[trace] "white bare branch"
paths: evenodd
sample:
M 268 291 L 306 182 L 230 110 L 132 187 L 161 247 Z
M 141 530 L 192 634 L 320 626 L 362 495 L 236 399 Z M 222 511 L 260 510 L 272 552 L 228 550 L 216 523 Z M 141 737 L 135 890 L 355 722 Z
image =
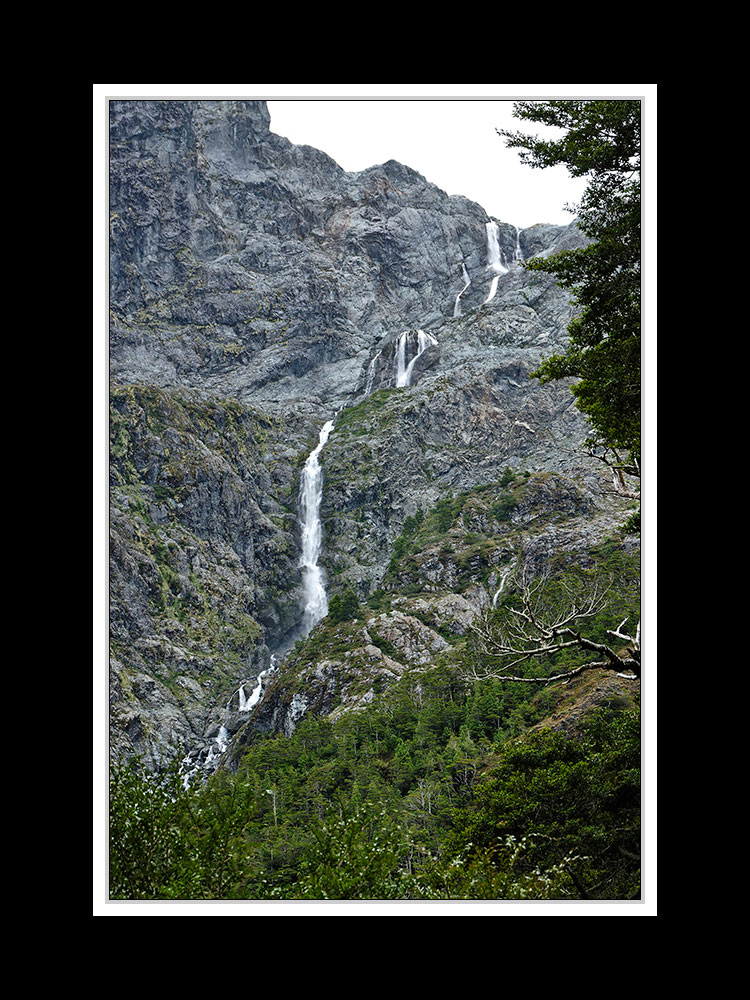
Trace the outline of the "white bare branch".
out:
M 628 620 L 626 617 L 615 630 L 608 630 L 608 634 L 612 635 L 629 643 L 633 646 L 635 650 L 640 650 L 640 621 L 638 622 L 635 637 L 629 635 L 622 632 L 622 628 Z
M 640 676 L 640 622 L 634 638 L 622 631 L 629 618 L 624 619 L 617 628 L 606 633 L 630 644 L 626 654 L 619 653 L 604 643 L 596 642 L 580 633 L 579 625 L 600 612 L 606 605 L 607 588 L 603 592 L 598 585 L 583 599 L 564 586 L 571 603 L 563 611 L 552 614 L 539 600 L 546 581 L 543 577 L 531 583 L 522 577 L 519 584 L 521 608 L 507 607 L 505 620 L 498 623 L 495 612 L 488 612 L 469 627 L 482 657 L 502 661 L 497 668 L 474 668 L 470 673 L 472 679 L 492 678 L 525 683 L 546 683 L 572 677 L 584 671 L 596 668 L 613 670 L 621 677 L 632 679 Z M 512 670 L 522 663 L 549 656 L 574 647 L 596 653 L 597 658 L 561 672 L 540 677 L 520 676 Z
M 636 487 L 630 486 L 626 480 L 626 476 L 640 481 L 641 475 L 640 467 L 637 458 L 633 456 L 627 461 L 621 459 L 615 448 L 605 448 L 603 454 L 597 452 L 595 443 L 590 442 L 586 453 L 591 457 L 607 466 L 611 470 L 614 489 L 603 491 L 609 495 L 615 495 L 632 500 L 640 501 L 640 490 Z

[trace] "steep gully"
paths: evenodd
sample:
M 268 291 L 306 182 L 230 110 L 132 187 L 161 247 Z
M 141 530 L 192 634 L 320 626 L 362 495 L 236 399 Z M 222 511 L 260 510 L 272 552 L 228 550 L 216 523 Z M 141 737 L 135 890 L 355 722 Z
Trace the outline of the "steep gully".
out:
M 229 746 L 232 735 L 227 726 L 236 696 L 240 715 L 247 715 L 260 702 L 269 679 L 278 669 L 280 662 L 297 639 L 305 638 L 328 613 L 328 601 L 324 571 L 319 562 L 322 546 L 322 526 L 320 512 L 323 490 L 323 471 L 318 458 L 335 427 L 336 415 L 320 429 L 318 442 L 308 456 L 302 471 L 298 502 L 301 542 L 300 566 L 304 604 L 300 625 L 293 638 L 271 656 L 268 668 L 259 674 L 249 696 L 245 692 L 246 681 L 242 682 L 225 706 L 224 717 L 217 734 L 209 744 L 188 753 L 182 760 L 181 769 L 183 783 L 186 788 L 200 771 L 208 775 L 215 770 Z M 411 384 L 415 362 L 428 348 L 439 345 L 434 335 L 426 331 L 409 329 L 401 333 L 395 343 L 390 384 L 398 388 L 408 388 Z M 499 244 L 497 223 L 489 220 L 486 225 L 487 247 L 487 271 L 493 275 L 484 305 L 495 297 L 500 277 L 509 271 Z M 369 364 L 365 385 L 365 396 L 369 395 L 374 389 L 377 362 L 381 355 L 380 349 Z M 471 283 L 466 267 L 462 262 L 462 276 L 465 283 L 455 300 L 453 317 L 461 316 L 461 297 Z M 521 262 L 520 233 L 516 226 L 515 262 Z M 493 599 L 494 607 L 505 582 L 505 575 Z

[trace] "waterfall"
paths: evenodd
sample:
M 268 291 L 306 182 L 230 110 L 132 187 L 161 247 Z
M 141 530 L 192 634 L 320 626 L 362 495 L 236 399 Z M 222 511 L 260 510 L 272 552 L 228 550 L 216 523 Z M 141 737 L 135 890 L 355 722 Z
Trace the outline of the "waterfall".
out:
M 328 603 L 321 569 L 318 565 L 322 539 L 322 528 L 320 518 L 320 506 L 322 495 L 322 470 L 318 460 L 319 455 L 335 425 L 331 420 L 325 423 L 320 433 L 318 444 L 309 455 L 304 466 L 300 490 L 300 508 L 302 524 L 302 550 L 300 565 L 303 571 L 303 589 L 306 601 L 302 626 L 302 634 L 306 636 L 312 629 L 328 612 Z
M 515 261 L 519 262 L 523 262 L 524 259 L 522 253 L 520 245 L 520 231 L 518 227 L 516 227 Z
M 302 532 L 302 549 L 300 563 L 303 573 L 303 588 L 306 601 L 300 635 L 306 636 L 318 621 L 328 613 L 328 603 L 321 569 L 318 565 L 322 538 L 320 515 L 320 506 L 322 495 L 322 470 L 317 459 L 333 428 L 335 421 L 329 420 L 321 429 L 318 443 L 306 460 L 302 475 L 299 498 Z M 228 748 L 231 734 L 222 722 L 217 735 L 208 747 L 204 746 L 188 753 L 181 762 L 183 785 L 187 790 L 197 773 L 209 774 L 216 770 L 220 758 Z M 260 673 L 249 697 L 245 693 L 243 681 L 238 690 L 239 712 L 248 712 L 257 705 L 262 697 L 265 678 L 276 669 L 276 655 L 272 655 L 269 668 Z M 225 713 L 230 712 L 234 694 L 225 707 Z
M 383 351 L 378 350 L 368 366 L 368 370 L 366 380 L 365 394 L 369 395 L 373 390 L 377 361 Z
M 471 283 L 470 278 L 466 269 L 465 264 L 462 263 L 462 275 L 465 283 L 463 287 L 456 297 L 454 305 L 454 310 L 453 314 L 454 318 L 461 315 L 461 308 L 460 299 Z
M 409 330 L 402 333 L 399 338 L 396 353 L 396 387 L 407 387 L 411 385 L 411 380 L 414 364 L 419 356 L 430 346 L 437 345 L 438 341 L 433 335 L 421 330 L 414 331 Z M 406 361 L 407 349 L 416 340 L 416 351 L 407 365 Z
M 499 277 L 503 274 L 508 273 L 508 269 L 502 264 L 501 253 L 498 235 L 497 222 L 491 221 L 486 224 L 488 256 L 487 269 L 493 271 L 494 273 L 489 293 L 485 300 L 485 304 L 492 300 L 496 293 Z
M 405 386 L 406 358 L 406 348 L 409 335 L 409 331 L 406 331 L 400 335 L 397 345 L 396 354 L 396 387 Z
M 276 661 L 277 657 L 274 653 L 271 657 L 269 667 L 258 675 L 255 686 L 252 691 L 249 697 L 246 697 L 244 689 L 244 682 L 240 687 L 238 692 L 239 696 L 239 712 L 248 712 L 259 702 L 262 695 L 265 684 L 265 679 L 276 671 Z
M 505 584 L 507 578 L 510 573 L 511 567 L 506 567 L 501 577 L 499 587 L 495 593 L 492 600 L 492 607 L 495 608 L 497 604 L 497 600 L 504 588 Z
M 507 269 L 502 265 L 502 253 L 499 244 L 498 228 L 496 222 L 491 221 L 486 224 L 488 256 L 488 268 L 501 273 L 507 273 Z

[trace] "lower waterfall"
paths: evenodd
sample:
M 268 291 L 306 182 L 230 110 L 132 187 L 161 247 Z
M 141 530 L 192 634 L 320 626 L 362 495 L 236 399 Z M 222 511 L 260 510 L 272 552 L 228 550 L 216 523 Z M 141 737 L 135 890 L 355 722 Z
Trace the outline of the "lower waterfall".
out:
M 320 517 L 320 507 L 322 496 L 322 471 L 318 458 L 334 426 L 334 421 L 328 420 L 320 431 L 318 444 L 309 455 L 304 467 L 300 489 L 300 510 L 302 526 L 302 550 L 300 563 L 303 573 L 303 590 L 306 601 L 302 624 L 302 636 L 306 636 L 312 629 L 328 612 L 328 602 L 321 569 L 318 564 L 322 541 L 322 527 Z

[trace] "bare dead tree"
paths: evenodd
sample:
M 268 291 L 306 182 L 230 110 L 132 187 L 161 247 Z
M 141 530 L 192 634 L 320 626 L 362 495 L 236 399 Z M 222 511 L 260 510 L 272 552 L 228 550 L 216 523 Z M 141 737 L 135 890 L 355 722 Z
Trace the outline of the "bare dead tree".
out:
M 567 679 L 592 669 L 608 669 L 627 679 L 640 678 L 640 622 L 633 637 L 623 632 L 627 617 L 617 628 L 606 632 L 629 644 L 625 653 L 619 653 L 605 643 L 597 642 L 582 633 L 581 626 L 607 606 L 607 593 L 597 586 L 582 598 L 567 587 L 568 603 L 563 611 L 553 612 L 539 600 L 547 581 L 543 577 L 532 583 L 522 579 L 518 585 L 522 608 L 508 607 L 503 621 L 499 625 L 491 611 L 487 612 L 469 627 L 483 657 L 502 661 L 498 667 L 469 671 L 472 679 L 497 679 L 523 683 L 545 683 Z M 592 653 L 596 656 L 576 666 L 550 675 L 534 677 L 515 673 L 515 669 L 521 664 L 573 648 Z
M 587 454 L 608 467 L 611 471 L 614 489 L 606 492 L 629 499 L 640 501 L 640 489 L 627 480 L 639 480 L 641 479 L 640 466 L 636 458 L 632 457 L 628 460 L 623 460 L 615 448 L 607 447 L 602 451 L 598 451 L 595 444 L 591 441 L 587 441 Z

